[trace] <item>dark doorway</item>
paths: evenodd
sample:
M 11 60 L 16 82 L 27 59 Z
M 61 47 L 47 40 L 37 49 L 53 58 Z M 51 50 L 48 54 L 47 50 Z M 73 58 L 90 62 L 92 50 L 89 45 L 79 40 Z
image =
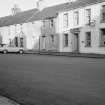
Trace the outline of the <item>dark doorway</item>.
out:
M 74 52 L 79 52 L 79 33 L 74 33 Z

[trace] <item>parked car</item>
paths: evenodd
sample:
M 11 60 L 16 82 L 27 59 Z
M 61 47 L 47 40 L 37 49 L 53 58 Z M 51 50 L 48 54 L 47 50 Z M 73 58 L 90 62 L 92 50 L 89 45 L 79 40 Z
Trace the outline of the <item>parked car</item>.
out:
M 6 44 L 0 44 L 0 52 L 4 53 L 5 54 L 9 52 L 12 52 L 17 53 L 15 52 L 22 54 L 24 53 L 25 49 L 21 47 L 16 47 L 10 46 Z

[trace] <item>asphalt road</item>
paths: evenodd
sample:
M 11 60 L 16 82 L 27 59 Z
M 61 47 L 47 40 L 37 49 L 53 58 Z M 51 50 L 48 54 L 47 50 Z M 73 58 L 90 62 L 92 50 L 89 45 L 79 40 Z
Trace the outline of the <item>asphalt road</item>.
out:
M 0 94 L 8 97 L 16 101 L 22 105 L 105 105 L 105 59 L 96 59 L 86 58 L 66 57 L 50 56 L 46 56 L 40 55 L 42 56 L 31 54 L 33 55 L 27 54 L 29 55 L 23 54 L 25 55 L 13 54 L 9 54 L 5 55 L 1 54 L 0 57 Z

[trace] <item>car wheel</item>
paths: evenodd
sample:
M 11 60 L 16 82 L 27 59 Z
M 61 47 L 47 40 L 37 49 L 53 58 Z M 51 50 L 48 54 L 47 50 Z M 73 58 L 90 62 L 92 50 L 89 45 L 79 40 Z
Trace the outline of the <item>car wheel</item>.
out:
M 20 50 L 19 53 L 22 54 L 23 54 L 23 50 Z
M 4 50 L 3 53 L 6 54 L 7 52 L 7 50 Z

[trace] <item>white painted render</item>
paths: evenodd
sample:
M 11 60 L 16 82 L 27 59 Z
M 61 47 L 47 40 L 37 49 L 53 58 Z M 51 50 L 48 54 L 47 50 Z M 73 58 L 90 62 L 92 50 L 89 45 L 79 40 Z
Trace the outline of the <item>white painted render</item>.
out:
M 100 23 L 100 18 L 101 20 L 100 16 L 102 5 L 105 5 L 105 2 L 102 3 L 101 3 L 90 5 L 88 6 L 75 9 L 61 12 L 59 12 L 57 22 L 58 26 L 57 24 L 57 33 L 59 33 L 60 39 L 60 49 L 58 49 L 62 52 L 73 52 L 73 44 L 74 38 L 73 40 L 73 35 L 70 31 L 70 29 L 73 29 L 80 28 L 79 39 L 79 52 L 82 53 L 90 53 L 105 54 L 105 47 L 100 47 L 100 28 L 105 28 L 105 23 Z M 91 15 L 92 20 L 95 20 L 95 26 L 87 26 L 86 23 L 86 14 L 85 10 L 87 9 L 91 9 L 92 11 L 92 17 Z M 89 31 L 91 31 L 92 35 L 91 33 L 91 39 L 92 41 L 91 40 L 91 44 L 92 42 L 91 47 L 85 47 L 85 33 Z M 68 33 L 69 35 L 69 46 L 66 48 L 64 48 L 62 44 L 64 39 L 63 40 L 63 35 L 64 33 Z M 74 24 L 73 18 L 73 14 L 75 11 L 79 11 L 79 25 L 74 25 L 73 22 Z M 69 24 L 67 28 L 64 27 L 63 15 L 66 14 L 64 13 L 68 13 L 69 15 L 69 19 L 68 17 Z
M 88 6 L 75 9 L 64 11 L 59 12 L 58 15 L 55 20 L 55 33 L 59 35 L 59 47 L 58 51 L 63 52 L 74 52 L 75 48 L 74 41 L 75 43 L 75 38 L 74 34 L 69 30 L 78 28 L 80 29 L 79 38 L 79 52 L 82 53 L 90 53 L 105 54 L 105 47 L 100 47 L 100 30 L 101 28 L 105 28 L 105 23 L 100 23 L 101 17 L 100 19 L 101 13 L 102 4 L 103 5 L 105 5 L 105 2 L 102 2 L 104 3 L 100 3 L 91 5 Z M 42 20 L 40 20 L 36 21 L 27 23 L 13 25 L 1 27 L 0 30 L 0 34 L 2 38 L 2 43 L 9 44 L 10 38 L 12 41 L 15 37 L 16 36 L 21 37 L 22 35 L 21 30 L 24 34 L 24 37 L 26 41 L 25 46 L 27 49 L 32 50 L 39 50 L 39 38 L 42 33 L 41 34 L 41 29 L 43 25 Z M 95 26 L 90 26 L 86 25 L 86 9 L 91 9 L 91 11 L 92 17 L 91 15 L 92 20 L 95 20 Z M 86 41 L 86 37 L 85 33 L 91 31 L 91 47 L 86 47 L 85 45 Z M 74 12 L 77 11 L 79 12 L 79 23 L 78 25 L 74 25 Z M 67 48 L 66 46 L 65 48 L 64 43 L 64 34 L 67 33 L 68 33 L 69 37 L 68 38 L 69 43 Z M 64 27 L 64 22 L 63 15 L 66 13 L 68 13 L 68 27 Z
M 2 38 L 2 43 L 9 44 L 9 40 L 11 39 L 12 41 L 16 36 L 21 37 L 24 33 L 24 35 L 26 42 L 26 46 L 25 44 L 26 49 L 31 50 L 31 49 L 38 50 L 39 46 L 39 38 L 41 34 L 41 29 L 42 23 L 39 19 L 39 21 L 32 22 L 20 24 L 12 25 L 10 26 L 0 27 L 0 34 Z M 21 33 L 22 30 L 23 33 Z

